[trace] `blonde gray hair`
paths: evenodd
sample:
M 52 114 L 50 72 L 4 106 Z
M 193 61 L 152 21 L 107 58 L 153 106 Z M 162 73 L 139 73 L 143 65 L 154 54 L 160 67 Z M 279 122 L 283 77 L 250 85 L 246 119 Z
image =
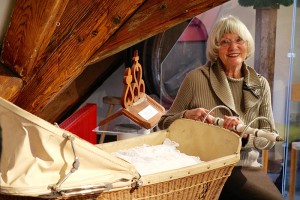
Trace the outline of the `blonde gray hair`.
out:
M 246 41 L 247 47 L 247 54 L 246 59 L 252 56 L 254 52 L 254 43 L 253 38 L 251 34 L 248 29 L 243 22 L 242 22 L 237 18 L 231 15 L 222 18 L 218 21 L 217 21 L 212 30 L 208 38 L 206 51 L 207 59 L 214 62 L 218 57 L 219 46 L 218 43 L 224 34 L 235 34 L 239 35 L 239 37 L 245 41 Z

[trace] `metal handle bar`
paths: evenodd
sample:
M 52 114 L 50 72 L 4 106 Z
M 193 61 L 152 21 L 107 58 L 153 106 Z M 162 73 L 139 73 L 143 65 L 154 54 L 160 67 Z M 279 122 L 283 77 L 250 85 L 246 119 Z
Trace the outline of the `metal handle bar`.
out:
M 230 116 L 234 116 L 233 115 L 231 111 L 228 107 L 222 105 L 218 105 L 220 106 L 217 106 L 211 109 L 206 115 L 203 119 L 202 122 L 205 122 L 206 118 L 210 115 L 211 112 L 219 108 L 222 108 L 226 110 L 230 113 Z
M 74 161 L 72 165 L 72 168 L 67 175 L 64 176 L 62 180 L 61 180 L 57 183 L 53 185 L 49 185 L 48 188 L 55 192 L 60 192 L 61 189 L 60 188 L 63 183 L 68 179 L 71 174 L 78 170 L 80 163 L 78 157 L 77 157 L 73 141 L 74 141 L 75 137 L 71 135 L 69 135 L 65 133 L 63 133 L 63 137 L 70 141 L 71 143 L 72 148 L 74 156 Z

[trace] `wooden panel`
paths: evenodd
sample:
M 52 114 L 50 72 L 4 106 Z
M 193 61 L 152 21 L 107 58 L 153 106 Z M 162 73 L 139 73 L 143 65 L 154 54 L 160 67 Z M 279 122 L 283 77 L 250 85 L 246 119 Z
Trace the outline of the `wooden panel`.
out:
M 300 102 L 300 83 L 294 83 L 296 84 L 292 84 L 292 90 L 291 99 L 292 101 L 296 101 Z
M 87 64 L 94 63 L 116 53 L 150 37 L 155 35 L 176 25 L 199 14 L 204 12 L 225 2 L 229 0 L 219 0 L 215 1 L 209 0 L 205 1 L 201 0 L 197 0 L 193 1 L 187 0 L 176 1 L 172 0 L 149 0 L 143 4 L 135 14 L 135 15 L 131 17 L 127 23 L 119 29 L 117 33 L 112 36 L 94 55 Z

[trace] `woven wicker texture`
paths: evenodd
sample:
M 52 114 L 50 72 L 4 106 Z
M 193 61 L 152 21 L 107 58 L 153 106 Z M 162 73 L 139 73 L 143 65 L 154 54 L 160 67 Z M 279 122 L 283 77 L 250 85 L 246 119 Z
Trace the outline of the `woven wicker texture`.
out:
M 151 185 L 148 185 L 140 188 L 132 193 L 128 190 L 105 193 L 99 196 L 103 199 L 118 200 L 122 199 L 143 200 L 197 200 L 213 200 L 218 199 L 220 192 L 223 187 L 225 182 L 232 171 L 233 165 L 229 165 L 218 169 L 209 171 L 191 176 L 189 176 L 182 178 Z
M 234 165 L 227 165 L 215 170 L 210 170 L 206 172 L 182 178 L 144 186 L 131 192 L 128 190 L 121 190 L 106 192 L 100 194 L 84 195 L 79 195 L 71 197 L 67 197 L 53 198 L 53 200 L 67 199 L 70 200 L 87 200 L 91 199 L 104 200 L 192 200 L 214 200 L 218 199 L 220 192 L 223 187 L 225 182 L 231 173 Z M 41 199 L 43 198 L 25 197 L 6 195 L 1 195 L 0 199 L 7 200 L 34 200 Z

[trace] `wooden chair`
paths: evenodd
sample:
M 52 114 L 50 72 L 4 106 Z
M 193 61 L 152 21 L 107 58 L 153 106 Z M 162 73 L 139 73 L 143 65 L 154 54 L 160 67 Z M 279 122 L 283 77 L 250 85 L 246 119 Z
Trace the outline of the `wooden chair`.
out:
M 268 150 L 262 150 L 262 161 L 263 171 L 266 173 L 268 173 L 268 157 L 269 153 Z
M 110 96 L 107 96 L 103 97 L 103 102 L 104 104 L 108 104 L 109 105 L 108 110 L 106 116 L 107 117 L 108 117 L 113 114 L 112 113 L 114 109 L 115 105 L 121 105 L 121 98 L 119 97 Z M 99 143 L 104 143 L 104 140 L 106 135 L 105 131 L 109 130 L 108 129 L 108 127 L 109 123 L 106 123 L 103 128 L 103 132 L 101 132 L 100 140 Z

